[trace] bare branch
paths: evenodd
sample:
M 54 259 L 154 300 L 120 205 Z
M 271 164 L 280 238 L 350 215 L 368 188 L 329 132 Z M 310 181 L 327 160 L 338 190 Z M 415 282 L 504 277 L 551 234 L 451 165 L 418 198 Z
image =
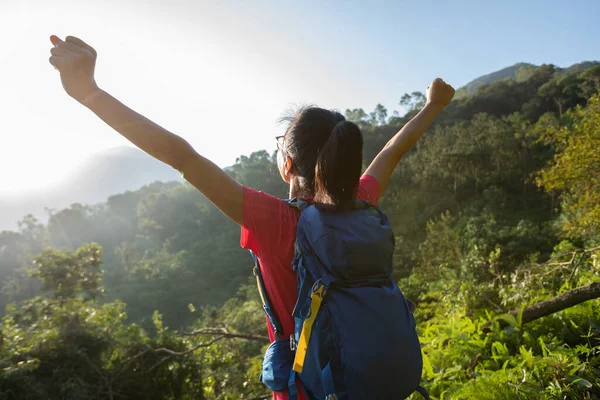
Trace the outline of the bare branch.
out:
M 258 341 L 269 343 L 270 339 L 266 336 L 262 336 L 249 334 L 243 334 L 233 333 L 229 332 L 226 328 L 217 328 L 212 327 L 208 328 L 204 328 L 200 329 L 190 332 L 182 332 L 178 334 L 181 336 L 187 336 L 210 335 L 219 335 L 225 338 L 237 338 L 249 340 Z
M 159 352 L 163 352 L 171 355 L 172 356 L 180 356 L 188 354 L 193 352 L 200 348 L 204 347 L 208 347 L 218 341 L 224 338 L 226 338 L 225 337 L 221 335 L 206 343 L 200 343 L 193 347 L 187 350 L 180 352 L 176 351 L 166 348 L 160 347 L 162 348 L 156 348 L 151 351 L 158 353 Z
M 158 366 L 175 356 L 183 356 L 192 353 L 198 349 L 208 347 L 217 342 L 223 339 L 235 338 L 258 341 L 269 343 L 270 341 L 268 337 L 256 335 L 231 333 L 225 328 L 213 327 L 209 327 L 190 332 L 183 332 L 179 333 L 179 336 L 188 336 L 211 335 L 215 336 L 211 341 L 200 343 L 189 349 L 182 351 L 177 351 L 167 348 L 162 347 L 158 348 L 149 348 L 136 354 L 125 361 L 125 363 L 119 374 L 125 371 L 126 368 L 135 360 L 149 353 L 164 353 L 168 354 L 151 367 L 150 366 L 150 371 L 154 370 Z
M 600 282 L 593 282 L 591 284 L 576 288 L 550 299 L 533 304 L 524 308 L 522 312 L 521 323 L 525 324 L 541 318 L 574 306 L 589 300 L 595 299 L 600 297 Z M 520 311 L 519 309 L 514 309 L 507 313 L 517 318 Z M 502 319 L 498 320 L 501 328 L 506 327 L 509 323 Z M 491 322 L 487 322 L 483 328 L 484 332 L 489 332 L 490 328 Z
M 581 256 L 595 251 L 600 250 L 600 246 L 588 249 L 578 249 L 558 254 L 553 257 L 542 263 L 534 263 L 533 266 L 534 268 L 551 265 L 555 265 L 559 267 L 558 270 L 561 266 L 570 265 L 574 261 L 575 257 L 578 253 L 581 253 Z M 563 257 L 571 254 L 571 260 L 566 262 L 552 262 L 555 260 Z M 553 272 L 554 270 L 550 271 Z

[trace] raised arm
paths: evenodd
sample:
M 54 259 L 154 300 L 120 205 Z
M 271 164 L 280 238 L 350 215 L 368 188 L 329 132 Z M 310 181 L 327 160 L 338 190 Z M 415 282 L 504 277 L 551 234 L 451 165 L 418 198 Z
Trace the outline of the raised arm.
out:
M 68 94 L 95 113 L 101 119 L 135 145 L 152 156 L 181 172 L 186 180 L 199 190 L 225 214 L 235 222 L 241 225 L 243 221 L 243 186 L 215 164 L 197 153 L 187 141 L 161 127 L 123 104 L 97 86 L 94 76 L 96 57 L 96 51 L 80 39 L 69 36 L 64 41 L 53 35 L 51 39 L 54 46 L 51 50 L 50 62 L 60 73 L 62 85 Z
M 455 90 L 449 85 L 445 83 L 442 79 L 438 78 L 429 86 L 427 95 L 428 101 L 422 110 L 413 118 L 396 134 L 392 137 L 371 163 L 365 172 L 365 175 L 370 175 L 374 177 L 380 185 L 380 191 L 383 193 L 395 168 L 401 159 L 418 140 L 434 119 L 450 102 L 454 94 Z

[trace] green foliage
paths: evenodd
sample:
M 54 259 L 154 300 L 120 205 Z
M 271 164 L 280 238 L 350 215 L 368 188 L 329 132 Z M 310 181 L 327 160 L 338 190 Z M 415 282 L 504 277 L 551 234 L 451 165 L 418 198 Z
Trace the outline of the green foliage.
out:
M 587 399 L 595 398 L 600 382 L 598 371 L 600 364 L 600 333 L 599 329 L 600 301 L 585 303 L 523 326 L 514 317 L 500 314 L 498 318 L 507 320 L 509 327 L 501 330 L 496 324 L 489 325 L 490 315 L 474 317 L 469 315 L 467 304 L 469 288 L 454 282 L 447 282 L 441 294 L 429 293 L 429 299 L 437 298 L 425 308 L 418 308 L 416 314 L 424 356 L 424 374 L 425 384 L 434 398 L 455 399 L 511 399 L 515 398 L 532 399 L 556 399 L 560 398 Z M 556 266 L 543 270 L 529 266 L 525 270 L 537 277 L 526 282 L 516 279 L 503 286 L 504 291 L 517 295 L 521 293 L 535 293 L 539 286 L 546 286 L 543 294 L 528 298 L 512 299 L 511 303 L 522 305 L 555 295 L 561 288 L 549 289 L 548 285 L 540 284 L 541 279 L 549 279 L 547 272 Z M 589 257 L 577 274 L 575 287 L 600 279 L 600 274 L 589 269 L 594 261 Z M 561 273 L 554 270 L 551 274 Z
M 387 110 L 383 105 L 379 104 L 378 103 L 374 110 L 370 115 L 371 124 L 374 125 L 383 125 L 387 123 Z
M 559 76 L 547 82 L 538 89 L 539 96 L 545 99 L 550 100 L 556 105 L 556 110 L 561 117 L 564 111 L 577 103 L 578 98 L 583 97 L 581 92 L 582 87 L 580 78 L 574 75 L 569 75 L 565 76 Z
M 357 108 L 359 109 L 346 109 L 345 113 L 344 114 L 346 119 L 353 122 L 362 124 L 366 123 L 367 120 L 368 122 L 368 116 L 366 112 L 361 108 Z
M 217 347 L 212 349 L 214 356 L 219 355 L 219 359 L 211 358 L 212 362 L 205 366 L 207 375 L 211 376 L 210 398 L 221 399 L 233 399 L 257 397 L 263 394 L 267 391 L 263 384 L 259 382 L 258 378 L 262 371 L 262 357 L 267 346 L 266 341 L 236 340 L 221 341 Z M 230 299 L 219 309 L 205 308 L 202 313 L 198 327 L 207 326 L 222 326 L 233 332 L 256 335 L 267 337 L 267 332 L 264 315 L 254 279 L 250 279 L 248 284 L 241 285 L 236 296 Z
M 63 289 L 63 297 L 47 299 L 36 297 L 25 301 L 20 307 L 10 306 L 1 326 L 0 359 L 0 399 L 44 399 L 53 398 L 76 399 L 105 398 L 184 399 L 235 399 L 261 395 L 266 390 L 256 380 L 260 370 L 263 342 L 245 341 L 222 341 L 218 334 L 203 336 L 182 336 L 170 330 L 159 311 L 152 312 L 153 336 L 149 335 L 136 324 L 126 324 L 125 304 L 119 300 L 99 306 L 92 300 L 82 297 L 67 296 Z M 205 308 L 195 326 L 225 327 L 230 332 L 266 335 L 264 320 L 255 286 L 245 285 L 240 288 L 237 297 L 230 299 L 218 312 Z M 79 252 L 53 250 L 51 255 L 47 250 L 37 258 L 41 270 L 61 264 L 73 263 L 80 258 L 92 257 L 97 261 L 97 245 L 83 245 Z M 197 311 L 190 306 L 190 312 Z
M 597 65 L 584 63 L 565 70 L 549 65 L 519 65 L 483 80 L 452 102 L 397 168 L 379 205 L 391 219 L 396 236 L 394 272 L 404 293 L 418 305 L 416 314 L 424 358 L 423 383 L 435 399 L 600 399 L 600 303 L 597 298 L 524 325 L 521 311 L 527 306 L 599 280 L 600 191 L 599 187 L 600 73 Z M 92 206 L 76 204 L 52 213 L 46 226 L 28 215 L 20 223 L 18 232 L 0 232 L 0 280 L 2 284 L 2 305 L 8 304 L 0 333 L 0 399 L 87 399 L 91 398 L 204 399 L 241 399 L 261 396 L 267 391 L 258 381 L 267 332 L 257 290 L 249 279 L 251 259 L 239 246 L 239 229 L 190 184 L 155 183 L 136 191 L 113 196 L 105 203 Z M 406 115 L 391 114 L 380 104 L 369 114 L 362 109 L 346 109 L 346 117 L 360 125 L 364 135 L 365 165 L 421 106 L 425 96 L 417 92 L 401 97 Z M 275 155 L 260 151 L 241 157 L 226 171 L 244 184 L 283 198 L 288 192 L 277 171 Z
M 480 77 L 470 82 L 462 88 L 460 90 L 464 92 L 464 96 L 472 95 L 474 93 L 481 87 L 485 85 L 489 85 L 497 81 L 515 78 L 516 81 L 521 82 L 527 80 L 532 74 L 536 67 L 531 64 L 523 63 L 517 63 L 517 64 L 489 74 Z
M 367 114 L 362 108 L 354 109 L 346 109 L 344 113 L 346 119 L 353 122 L 357 124 L 363 128 L 381 126 L 385 126 L 388 122 L 388 110 L 381 104 L 377 104 L 375 108 L 371 113 Z
M 125 304 L 119 301 L 101 306 L 82 298 L 67 298 L 62 301 L 37 297 L 27 301 L 19 308 L 12 308 L 3 319 L 0 352 L 2 367 L 0 374 L 0 399 L 81 399 L 104 398 L 185 399 L 204 399 L 202 388 L 201 361 L 192 356 L 180 356 L 176 363 L 164 354 L 151 350 L 163 347 L 181 351 L 187 348 L 188 343 L 165 331 L 150 339 L 137 325 L 125 325 Z
M 75 252 L 68 250 L 62 251 L 51 249 L 46 249 L 39 255 L 34 258 L 33 263 L 37 268 L 31 272 L 31 276 L 39 278 L 42 282 L 44 290 L 52 291 L 55 298 L 63 300 L 80 294 L 90 299 L 95 299 L 103 290 L 101 283 L 104 271 L 100 268 L 102 261 L 102 248 L 96 244 L 87 244 L 82 246 Z
M 426 97 L 423 93 L 419 92 L 412 92 L 411 94 L 405 93 L 400 100 L 399 104 L 407 111 L 407 113 L 413 112 L 421 109 L 425 105 L 426 101 Z
M 555 145 L 557 152 L 552 163 L 546 168 L 540 171 L 537 182 L 547 190 L 560 194 L 562 202 L 562 217 L 560 222 L 564 232 L 571 237 L 596 238 L 600 229 L 600 158 L 597 153 L 600 146 L 600 95 L 591 98 L 586 108 L 579 107 L 568 114 L 569 123 L 563 126 L 556 126 L 545 131 L 541 139 L 548 143 Z

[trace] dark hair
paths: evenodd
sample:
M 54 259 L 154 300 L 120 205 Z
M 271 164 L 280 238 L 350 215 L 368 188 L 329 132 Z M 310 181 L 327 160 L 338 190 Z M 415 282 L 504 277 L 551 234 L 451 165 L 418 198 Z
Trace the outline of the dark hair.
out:
M 314 196 L 315 202 L 331 205 L 336 209 L 344 209 L 353 207 L 362 167 L 362 150 L 363 144 L 362 135 L 357 125 L 345 120 L 344 116 L 338 112 L 310 106 L 302 108 L 291 117 L 286 117 L 281 120 L 289 122 L 284 141 L 285 147 L 293 163 L 293 170 L 299 181 L 299 196 Z
M 340 210 L 353 208 L 362 168 L 362 156 L 363 140 L 361 132 L 357 125 L 349 121 L 343 121 L 336 124 L 328 140 L 318 156 L 316 167 L 315 186 L 315 201 L 321 203 L 328 204 Z

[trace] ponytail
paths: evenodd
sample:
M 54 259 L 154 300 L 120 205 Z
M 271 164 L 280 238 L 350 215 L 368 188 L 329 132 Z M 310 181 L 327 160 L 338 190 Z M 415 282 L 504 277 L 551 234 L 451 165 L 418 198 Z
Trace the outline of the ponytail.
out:
M 359 183 L 362 166 L 362 156 L 363 140 L 361 132 L 358 126 L 352 122 L 343 120 L 336 124 L 328 139 L 318 155 L 315 171 L 315 202 L 330 205 L 336 210 L 344 210 L 353 208 Z

